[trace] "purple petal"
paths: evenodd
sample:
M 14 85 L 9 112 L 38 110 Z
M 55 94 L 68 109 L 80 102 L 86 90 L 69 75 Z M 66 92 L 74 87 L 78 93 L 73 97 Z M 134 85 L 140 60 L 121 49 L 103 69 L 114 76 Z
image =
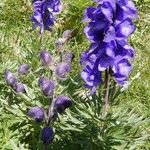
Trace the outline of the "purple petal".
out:
M 45 78 L 41 77 L 40 76 L 38 83 L 41 89 L 41 91 L 42 91 L 44 95 L 49 97 L 53 96 L 54 91 L 55 87 L 54 82 L 50 80 L 46 80 Z
M 55 72 L 57 76 L 61 79 L 65 79 L 67 74 L 71 71 L 71 67 L 70 63 L 64 62 L 60 63 L 59 63 L 56 68 L 56 71 Z
M 91 7 L 87 8 L 84 14 L 83 22 L 84 21 L 86 22 L 93 18 L 93 13 L 95 10 L 95 8 L 94 7 Z
M 74 57 L 75 57 L 73 53 L 69 52 L 67 53 L 66 53 L 65 57 L 65 61 L 71 63 L 73 61 Z
M 132 66 L 131 65 L 127 59 L 124 59 L 117 61 L 114 65 L 113 69 L 114 75 L 113 75 L 115 78 L 118 84 L 123 85 L 128 78 L 132 70 Z
M 44 127 L 41 132 L 41 139 L 43 143 L 43 144 L 47 145 L 51 143 L 52 142 L 54 137 L 54 133 L 51 127 Z
M 40 54 L 40 59 L 42 63 L 43 66 L 48 66 L 52 64 L 52 56 L 46 51 L 41 51 Z
M 113 12 L 114 10 L 109 2 L 106 2 L 102 4 L 101 7 L 102 12 L 109 21 L 112 22 L 113 16 Z
M 20 67 L 18 68 L 18 72 L 20 75 L 24 75 L 28 74 L 30 68 L 28 64 L 24 64 L 20 65 Z
M 17 79 L 10 71 L 6 70 L 4 73 L 5 81 L 6 81 L 8 85 L 13 86 L 17 83 Z
M 117 25 L 115 29 L 116 29 L 116 38 L 119 40 L 125 39 L 129 37 L 135 30 L 135 27 L 131 20 L 131 19 L 128 18 L 123 21 L 118 25 Z
M 35 120 L 37 123 L 41 123 L 45 118 L 45 114 L 44 110 L 40 107 L 37 106 L 32 108 L 28 111 L 28 116 Z
M 55 106 L 56 111 L 61 114 L 62 113 L 66 110 L 65 109 L 72 106 L 72 102 L 70 98 L 65 96 L 60 96 L 56 98 L 54 108 Z
M 25 85 L 21 83 L 17 83 L 13 86 L 13 90 L 14 89 L 16 93 L 26 93 L 25 86 Z

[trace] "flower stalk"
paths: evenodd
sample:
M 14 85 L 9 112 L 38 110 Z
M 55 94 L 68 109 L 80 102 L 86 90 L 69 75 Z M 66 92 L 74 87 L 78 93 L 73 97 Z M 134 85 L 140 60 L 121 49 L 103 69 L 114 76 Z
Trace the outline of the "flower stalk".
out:
M 109 75 L 109 70 L 107 70 L 109 69 L 105 70 L 105 84 L 104 97 L 103 105 L 102 112 L 103 110 L 102 114 L 102 118 L 105 118 L 107 115 L 109 108 L 109 103 L 110 105 L 109 98 L 109 83 L 110 85 L 109 80 L 110 82 Z

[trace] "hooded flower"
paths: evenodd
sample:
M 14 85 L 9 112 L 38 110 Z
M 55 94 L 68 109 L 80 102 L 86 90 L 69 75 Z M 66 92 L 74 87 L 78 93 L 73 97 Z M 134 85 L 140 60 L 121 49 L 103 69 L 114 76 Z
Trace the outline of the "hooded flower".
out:
M 53 94 L 55 86 L 53 81 L 45 79 L 46 78 L 40 77 L 38 83 L 39 81 L 39 86 L 41 89 L 44 95 L 49 97 L 53 96 Z
M 30 68 L 28 64 L 23 64 L 21 65 L 20 65 L 18 69 L 18 73 L 21 75 L 25 75 L 28 74 Z
M 60 114 L 64 112 L 66 108 L 70 107 L 72 105 L 72 101 L 70 100 L 71 99 L 65 96 L 60 96 L 56 98 L 55 102 L 54 107 L 59 114 L 60 112 Z
M 44 110 L 40 107 L 37 106 L 32 108 L 28 111 L 28 116 L 32 118 L 32 120 L 33 118 L 35 122 L 40 123 L 45 119 L 45 114 Z
M 74 57 L 75 57 L 73 53 L 69 52 L 65 54 L 65 60 L 66 62 L 71 63 L 73 61 Z
M 40 59 L 42 63 L 43 66 L 50 66 L 52 63 L 52 57 L 50 53 L 46 51 L 41 51 L 40 54 Z
M 131 62 L 134 57 L 134 52 L 133 47 L 129 46 L 128 39 L 133 32 L 135 31 L 135 27 L 131 19 L 137 19 L 137 13 L 136 9 L 132 0 L 93 0 L 97 3 L 97 7 L 90 7 L 85 11 L 85 15 L 83 21 L 89 22 L 88 23 L 84 30 L 86 36 L 91 44 L 89 50 L 83 53 L 81 57 L 81 64 L 83 68 L 81 75 L 86 84 L 86 87 L 90 88 L 92 95 L 96 91 L 96 87 L 99 86 L 102 80 L 101 75 L 103 71 L 109 68 L 111 73 L 116 81 L 119 85 L 123 85 L 127 81 L 130 74 L 132 70 Z
M 52 142 L 54 137 L 54 133 L 51 127 L 44 127 L 41 132 L 41 140 L 43 143 L 43 144 L 47 145 L 51 143 Z
M 33 0 L 33 17 L 32 15 L 31 20 L 33 24 L 33 29 L 36 29 L 34 28 L 39 27 L 40 29 L 40 33 L 43 33 L 45 29 L 50 31 L 55 22 L 55 15 L 61 12 L 62 7 L 61 6 L 60 0 Z
M 17 82 L 17 78 L 8 70 L 7 69 L 4 73 L 5 80 L 9 86 L 10 85 L 12 87 L 14 87 Z
M 25 85 L 20 82 L 17 82 L 13 87 L 14 91 L 17 93 L 26 93 L 25 86 Z
M 63 80 L 64 79 L 66 79 L 66 75 L 71 71 L 71 64 L 67 62 L 61 62 L 63 63 L 59 63 L 56 68 L 55 72 L 58 77 Z

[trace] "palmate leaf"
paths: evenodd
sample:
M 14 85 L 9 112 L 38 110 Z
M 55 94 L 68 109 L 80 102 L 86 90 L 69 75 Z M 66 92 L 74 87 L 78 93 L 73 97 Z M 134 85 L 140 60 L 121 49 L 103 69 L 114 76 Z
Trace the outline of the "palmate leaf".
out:
M 76 136 L 81 137 L 76 140 L 72 141 L 77 144 L 81 148 L 82 146 L 85 147 L 85 139 L 90 140 L 87 142 L 92 144 L 86 149 L 94 149 L 98 147 L 99 149 L 103 150 L 107 149 L 111 150 L 115 149 L 117 150 L 124 149 L 128 150 L 129 149 L 139 149 L 143 147 L 149 138 L 148 129 L 149 119 L 147 119 L 139 113 L 136 112 L 134 108 L 128 108 L 124 105 L 118 104 L 120 105 L 114 105 L 111 110 L 106 119 L 102 119 L 98 112 L 100 111 L 96 109 L 101 109 L 102 99 L 98 95 L 92 98 L 87 95 L 85 90 L 78 84 L 76 84 L 80 82 L 80 77 L 76 76 L 75 78 L 70 80 L 66 82 L 67 87 L 66 90 L 69 89 L 69 91 L 67 91 L 70 95 L 74 101 L 74 106 L 70 111 L 68 110 L 66 115 L 60 118 L 60 128 L 65 130 L 67 134 L 65 134 L 66 138 L 70 138 L 70 134 L 68 133 L 73 132 L 74 138 L 76 134 Z M 100 107 L 96 107 L 98 102 L 99 102 Z M 66 92 L 65 89 L 63 92 Z M 64 124 L 66 128 L 64 128 Z M 82 136 L 79 135 L 82 134 Z M 61 123 L 62 120 L 62 125 Z

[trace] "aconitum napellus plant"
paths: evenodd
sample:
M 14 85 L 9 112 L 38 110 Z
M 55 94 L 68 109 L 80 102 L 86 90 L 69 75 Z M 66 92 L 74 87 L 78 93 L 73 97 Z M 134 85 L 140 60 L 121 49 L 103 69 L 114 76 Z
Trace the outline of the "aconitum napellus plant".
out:
M 135 26 L 132 21 L 133 19 L 137 19 L 137 11 L 132 0 L 92 0 L 97 3 L 96 7 L 90 7 L 86 9 L 83 21 L 88 23 L 84 30 L 84 32 L 90 43 L 90 46 L 88 50 L 82 54 L 81 58 L 81 62 L 83 69 L 81 75 L 86 84 L 84 85 L 91 90 L 91 94 L 95 93 L 96 89 L 102 82 L 102 71 L 108 71 L 109 73 L 120 86 L 124 85 L 127 81 L 130 74 L 132 70 L 132 66 L 131 64 L 133 60 L 134 56 L 134 50 L 129 44 L 128 39 L 135 30 Z
M 56 21 L 55 16 L 61 12 L 62 6 L 60 0 L 34 0 L 32 1 L 33 7 L 33 14 L 31 18 L 32 23 L 33 27 L 32 25 L 33 30 L 38 27 L 40 28 L 40 33 L 43 33 L 45 29 L 46 30 L 51 31 L 52 26 L 53 26 Z

